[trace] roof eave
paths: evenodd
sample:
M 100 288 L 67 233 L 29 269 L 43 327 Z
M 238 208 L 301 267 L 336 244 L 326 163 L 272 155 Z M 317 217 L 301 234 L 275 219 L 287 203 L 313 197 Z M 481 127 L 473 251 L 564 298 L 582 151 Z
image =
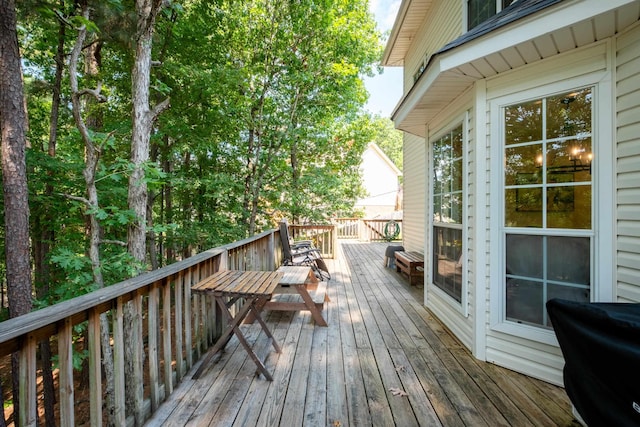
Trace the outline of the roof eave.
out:
M 391 116 L 397 129 L 422 137 L 426 137 L 426 125 L 444 108 L 470 88 L 474 82 L 492 76 L 467 74 L 463 70 L 474 62 L 492 55 L 500 54 L 518 45 L 589 20 L 598 15 L 608 13 L 634 3 L 634 0 L 610 0 L 606 2 L 599 0 L 564 1 L 546 9 L 504 26 L 470 41 L 446 50 L 442 50 L 432 56 L 424 72 L 409 91 L 399 102 Z M 542 18 L 546 18 L 544 27 L 539 24 Z M 495 71 L 496 75 L 503 71 Z

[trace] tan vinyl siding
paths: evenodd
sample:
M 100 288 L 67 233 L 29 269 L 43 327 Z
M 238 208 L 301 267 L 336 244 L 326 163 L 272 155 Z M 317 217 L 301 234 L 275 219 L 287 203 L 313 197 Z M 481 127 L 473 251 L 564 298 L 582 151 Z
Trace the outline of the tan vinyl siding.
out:
M 632 29 L 622 34 L 617 41 L 616 64 L 616 137 L 617 141 L 616 158 L 616 203 L 617 230 L 616 237 L 616 258 L 617 300 L 623 302 L 640 302 L 640 25 L 635 25 Z
M 467 175 L 466 181 L 467 205 L 465 205 L 466 247 L 463 254 L 466 258 L 466 274 L 463 278 L 467 286 L 467 307 L 461 311 L 453 305 L 450 298 L 437 290 L 434 285 L 430 287 L 426 305 L 468 349 L 472 349 L 474 328 L 473 323 L 473 273 L 470 271 L 472 267 L 474 241 L 473 236 L 473 207 L 471 203 L 473 196 L 473 178 L 472 174 L 474 169 L 472 161 L 474 154 L 474 143 L 472 138 L 473 130 L 473 115 L 471 110 L 467 115 L 451 108 L 451 113 L 444 111 L 442 117 L 451 118 L 461 116 L 465 118 L 466 136 L 469 139 L 466 146 L 467 150 L 465 157 L 466 162 L 465 166 Z M 457 121 L 447 123 L 443 126 L 435 119 L 434 124 L 440 128 L 434 134 L 456 125 Z M 471 101 L 471 93 L 466 93 L 456 104 L 463 104 L 468 105 Z M 433 224 L 428 224 L 429 232 Z M 431 185 L 430 178 L 427 185 Z M 430 280 L 431 276 L 425 279 Z M 429 272 L 433 271 L 429 267 Z
M 425 185 L 425 144 L 424 139 L 410 134 L 405 134 L 403 148 L 403 173 L 404 177 L 403 188 L 403 245 L 406 250 L 424 252 L 425 225 L 424 221 L 425 201 L 426 192 Z
M 427 55 L 427 59 L 442 47 L 462 34 L 462 1 L 440 0 L 433 3 L 433 11 L 429 13 L 426 19 L 418 33 L 419 36 L 411 47 L 405 59 L 404 70 L 404 93 L 407 93 L 414 83 L 414 76 Z
M 487 98 L 490 103 L 492 99 L 510 94 L 522 92 L 563 80 L 598 72 L 604 72 L 607 68 L 607 43 L 598 43 L 588 47 L 537 62 L 515 72 L 508 72 L 496 78 L 487 80 Z M 494 330 L 489 323 L 487 330 L 486 359 L 501 366 L 556 384 L 562 384 L 562 370 L 564 363 L 561 350 L 557 347 Z M 493 254 L 490 249 L 487 258 L 490 264 L 501 261 L 502 253 Z M 487 294 L 492 295 L 490 286 L 499 282 L 498 278 L 490 278 L 487 282 Z M 504 178 L 488 170 L 486 175 L 490 179 L 500 180 Z M 491 230 L 489 234 L 493 239 L 500 238 L 499 230 Z M 489 138 L 492 143 L 499 141 L 499 136 L 490 134 Z M 496 124 L 488 123 L 488 129 L 496 130 Z M 490 194 L 491 184 L 487 183 L 487 198 Z M 488 212 L 489 216 L 497 207 L 491 206 Z M 490 306 L 494 308 L 498 302 L 493 302 Z M 638 217 L 640 220 L 640 209 Z

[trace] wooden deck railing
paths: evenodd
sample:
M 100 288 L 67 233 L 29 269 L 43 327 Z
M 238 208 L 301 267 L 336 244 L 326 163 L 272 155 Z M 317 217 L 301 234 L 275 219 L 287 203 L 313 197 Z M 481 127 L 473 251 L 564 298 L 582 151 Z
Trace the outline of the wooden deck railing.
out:
M 337 241 L 338 236 L 336 225 L 321 225 L 317 224 L 309 225 L 303 225 L 289 224 L 289 231 L 294 241 L 301 240 L 309 240 L 313 241 L 314 246 L 319 249 L 324 258 L 334 258 L 336 253 Z
M 271 230 L 251 238 L 209 250 L 179 262 L 108 287 L 0 323 L 0 359 L 6 361 L 12 352 L 19 352 L 19 408 L 12 408 L 18 411 L 21 426 L 34 426 L 43 422 L 36 420 L 42 409 L 41 372 L 37 349 L 40 341 L 48 340 L 57 358 L 57 385 L 56 396 L 59 406 L 58 425 L 102 425 L 105 381 L 101 369 L 100 315 L 107 312 L 110 320 L 110 334 L 114 357 L 116 407 L 114 424 L 123 425 L 134 420 L 139 426 L 158 408 L 202 354 L 213 342 L 220 330 L 212 298 L 191 294 L 191 285 L 220 269 L 272 270 L 281 263 L 281 245 L 278 230 Z M 135 358 L 144 368 L 140 378 L 124 378 L 124 339 L 123 312 L 127 303 L 132 303 L 137 323 L 133 326 L 143 331 L 141 342 L 135 345 Z M 82 390 L 75 388 L 79 374 L 74 371 L 73 358 L 81 349 L 88 354 L 89 387 Z M 144 384 L 138 388 L 135 414 L 125 414 L 125 384 Z M 85 327 L 88 340 L 82 343 L 75 339 L 79 334 L 73 330 L 79 326 Z M 88 410 L 80 411 L 76 406 L 78 400 L 88 401 Z M 12 387 L 8 381 L 4 385 L 6 393 Z M 89 394 L 79 399 L 80 392 Z
M 339 239 L 357 239 L 363 241 L 402 241 L 402 220 L 376 219 L 339 218 L 335 220 L 337 227 L 337 235 Z

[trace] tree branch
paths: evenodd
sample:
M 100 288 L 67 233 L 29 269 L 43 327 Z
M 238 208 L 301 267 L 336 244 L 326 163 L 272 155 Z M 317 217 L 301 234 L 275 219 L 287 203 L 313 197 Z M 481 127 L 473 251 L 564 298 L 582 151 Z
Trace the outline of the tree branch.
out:
M 87 199 L 83 197 L 75 196 L 68 194 L 60 194 L 61 196 L 66 198 L 72 200 L 80 202 L 84 204 L 88 207 L 90 208 L 92 207 L 90 201 Z
M 107 97 L 101 94 L 101 89 L 102 83 L 100 80 L 97 84 L 97 88 L 95 89 L 88 89 L 86 88 L 81 90 L 77 92 L 77 96 L 80 97 L 84 95 L 90 95 L 94 97 L 97 101 L 102 103 L 107 101 Z
M 169 108 L 170 104 L 170 98 L 165 98 L 165 99 L 154 107 L 150 112 L 151 117 L 151 121 L 154 122 L 160 114 L 168 108 Z
M 106 239 L 101 239 L 99 243 L 112 244 L 125 247 L 127 246 L 127 243 L 123 241 Z

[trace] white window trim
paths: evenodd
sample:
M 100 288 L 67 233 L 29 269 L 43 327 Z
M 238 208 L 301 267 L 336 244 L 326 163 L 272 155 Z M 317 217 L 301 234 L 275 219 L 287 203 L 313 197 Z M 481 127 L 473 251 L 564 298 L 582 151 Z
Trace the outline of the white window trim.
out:
M 457 116 L 439 129 L 437 133 L 429 136 L 427 144 L 428 178 L 427 182 L 429 186 L 426 201 L 427 207 L 426 211 L 428 216 L 426 223 L 429 228 L 425 245 L 425 254 L 432 254 L 434 233 L 433 206 L 433 142 L 439 139 L 458 125 L 462 124 L 463 181 L 462 186 L 463 223 L 461 224 L 462 236 L 462 279 L 461 302 L 457 301 L 432 282 L 434 265 L 431 259 L 428 263 L 428 270 L 425 277 L 426 293 L 437 295 L 439 300 L 443 301 L 466 318 L 469 314 L 469 292 L 467 268 L 468 248 L 468 208 L 468 170 L 469 166 L 468 139 L 468 127 L 469 113 L 465 112 L 464 114 Z M 429 297 L 425 294 L 425 304 Z
M 490 254 L 497 254 L 489 257 L 490 265 L 490 314 L 489 318 L 491 330 L 521 337 L 546 344 L 559 346 L 553 331 L 528 325 L 507 321 L 505 312 L 504 281 L 505 262 L 503 181 L 504 175 L 504 122 L 502 112 L 505 106 L 540 98 L 581 87 L 593 86 L 593 128 L 592 132 L 594 159 L 594 170 L 592 178 L 593 240 L 593 279 L 591 298 L 593 302 L 613 302 L 615 285 L 614 276 L 614 264 L 612 256 L 614 245 L 614 181 L 613 158 L 614 148 L 609 145 L 608 141 L 615 141 L 612 80 L 611 72 L 596 72 L 572 79 L 520 91 L 489 100 L 490 126 L 493 144 L 490 149 L 491 159 L 491 168 L 490 201 L 492 208 L 490 223 Z
M 463 32 L 465 32 L 469 31 L 468 24 L 468 4 L 469 0 L 462 0 L 462 20 L 463 20 L 462 24 Z M 502 11 L 502 0 L 495 0 L 496 6 L 496 14 Z

